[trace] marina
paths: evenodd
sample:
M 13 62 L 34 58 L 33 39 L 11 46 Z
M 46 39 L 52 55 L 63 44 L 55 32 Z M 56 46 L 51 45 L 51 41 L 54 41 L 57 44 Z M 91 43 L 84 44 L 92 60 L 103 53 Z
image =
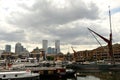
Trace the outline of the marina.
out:
M 108 67 L 104 67 L 104 69 L 98 69 L 98 65 L 95 69 L 95 66 L 93 66 L 93 63 L 91 67 L 90 64 L 80 64 L 78 65 L 80 66 L 75 68 L 70 68 L 69 66 L 69 68 L 66 66 L 62 67 L 62 65 L 60 66 L 61 65 L 53 66 L 54 65 L 48 66 L 32 66 L 16 67 L 15 69 L 15 65 L 12 69 L 12 65 L 9 70 L 9 67 L 6 67 L 6 69 L 2 69 L 1 67 L 1 74 L 0 72 L 1 76 L 0 75 L 1 79 L 2 80 L 7 80 L 5 79 L 14 80 L 82 80 L 80 79 L 85 80 L 100 80 L 104 78 L 106 80 L 110 80 L 108 79 L 115 80 L 113 79 L 118 80 L 120 79 L 120 77 L 118 76 L 120 73 L 120 69 L 119 69 L 120 67 L 118 66 L 117 65 L 118 69 L 117 70 L 115 66 L 115 70 L 111 69 L 111 70 L 109 69 L 108 71 Z M 73 63 L 71 64 L 75 66 L 73 67 L 77 66 L 79 66 Z M 80 65 L 81 66 L 83 67 L 81 69 Z M 112 66 L 111 68 L 113 68 Z
M 13 64 L 9 64 L 4 67 L 1 66 L 0 70 L 1 74 L 0 79 L 2 80 L 6 79 L 15 80 L 13 79 L 17 80 L 15 79 L 20 80 L 24 80 L 24 79 L 28 80 L 30 79 L 32 80 L 36 80 L 48 78 L 53 78 L 66 79 L 70 77 L 72 78 L 76 72 L 76 71 L 72 69 L 67 69 L 64 65 L 64 68 L 62 65 L 58 65 L 52 66 L 54 65 L 49 63 L 49 65 L 49 66 L 45 64 L 48 64 L 48 63 L 44 63 L 44 66 L 43 63 L 41 67 L 41 63 L 38 63 L 39 65 L 34 64 L 30 62 L 26 63 L 28 62 L 22 62 L 21 64 L 19 63 Z
M 117 2 L 110 0 L 110 2 L 106 0 L 96 1 L 74 0 L 76 1 L 68 0 L 11 0 L 0 0 L 0 58 L 0 80 L 120 80 L 120 36 L 119 34 L 120 30 L 119 25 L 120 18 L 119 20 L 120 10 L 120 1 L 116 0 Z M 111 11 L 116 23 L 116 33 L 112 28 L 111 15 Z M 106 14 L 106 4 L 111 3 L 113 8 L 110 11 L 110 6 L 108 6 L 109 10 L 109 14 Z M 99 45 L 96 44 L 89 34 L 93 34 L 92 35 Z M 109 15 L 109 26 L 106 26 L 108 21 L 106 15 Z M 97 37 L 101 39 L 102 40 L 98 40 Z M 117 39 L 113 39 L 114 36 Z M 14 47 L 10 45 L 14 45 Z

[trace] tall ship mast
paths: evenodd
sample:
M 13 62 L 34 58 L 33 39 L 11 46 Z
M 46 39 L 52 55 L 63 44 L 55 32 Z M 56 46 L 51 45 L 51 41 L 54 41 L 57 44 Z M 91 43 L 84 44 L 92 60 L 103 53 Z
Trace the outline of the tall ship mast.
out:
M 97 33 L 89 28 L 87 29 L 92 32 L 98 36 L 105 41 L 108 45 L 109 54 L 111 59 L 111 64 L 115 64 L 114 56 L 113 53 L 112 40 L 112 30 L 111 21 L 111 17 L 110 6 L 109 9 L 109 17 L 110 29 L 109 39 L 106 38 Z

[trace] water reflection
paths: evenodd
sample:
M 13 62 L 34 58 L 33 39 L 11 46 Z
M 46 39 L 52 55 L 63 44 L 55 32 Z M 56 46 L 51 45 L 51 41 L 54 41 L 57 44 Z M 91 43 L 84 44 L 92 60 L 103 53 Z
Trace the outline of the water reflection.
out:
M 76 72 L 80 74 L 76 76 L 78 77 L 71 78 L 61 79 L 55 79 L 57 78 L 53 79 L 39 79 L 42 80 L 120 80 L 120 73 L 118 70 L 117 72 L 111 71 L 78 71 Z
M 77 77 L 77 79 L 75 80 L 100 80 L 100 79 L 94 76 L 87 76 L 85 77 Z
M 120 80 L 120 72 L 106 71 L 102 72 L 104 71 L 94 72 L 90 72 L 86 71 L 88 72 L 84 71 L 86 72 L 80 72 L 79 70 L 79 74 L 80 74 L 77 78 L 77 80 Z M 82 77 L 81 75 L 86 75 L 86 77 Z

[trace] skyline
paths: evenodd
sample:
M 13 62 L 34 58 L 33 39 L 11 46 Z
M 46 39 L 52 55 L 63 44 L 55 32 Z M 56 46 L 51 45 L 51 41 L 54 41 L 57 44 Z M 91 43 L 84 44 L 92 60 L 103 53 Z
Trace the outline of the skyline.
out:
M 113 43 L 119 43 L 120 41 L 120 33 L 119 35 L 120 29 L 120 4 L 119 6 L 120 2 L 119 0 L 113 1 L 115 0 L 74 0 L 76 1 L 68 0 L 19 0 L 0 0 L 0 45 L 1 43 L 0 48 L 1 50 L 3 48 L 5 44 L 15 45 L 15 43 L 19 42 L 21 43 L 30 51 L 36 47 L 42 47 L 42 40 L 47 40 L 51 42 L 50 46 L 54 46 L 53 44 L 54 40 L 60 40 L 61 46 L 61 52 L 67 53 L 68 51 L 72 52 L 71 47 L 72 46 L 73 46 L 75 50 L 79 51 L 80 50 L 86 50 L 96 48 L 100 46 L 94 38 L 89 32 L 86 28 L 90 28 L 103 36 L 107 38 L 109 37 L 109 17 L 108 13 L 109 9 L 108 6 L 110 6 L 113 34 Z M 102 45 L 106 45 L 106 43 L 102 40 L 98 38 Z M 11 48 L 14 49 L 14 47 Z
M 36 47 L 32 49 L 32 52 L 34 49 L 38 48 L 38 49 L 44 49 L 46 53 L 49 53 L 47 52 L 48 51 L 48 48 L 54 48 L 56 50 L 58 49 L 58 51 L 55 51 L 56 53 L 60 53 L 60 41 L 59 40 L 55 40 L 54 46 L 50 46 L 50 45 L 48 46 L 48 40 L 42 40 L 42 47 L 37 46 Z M 24 47 L 24 45 L 22 45 L 22 43 L 18 42 L 14 45 L 14 51 L 12 51 L 12 52 L 14 52 L 14 53 L 19 53 L 20 51 L 22 51 L 22 50 L 24 51 L 25 50 L 27 49 Z M 9 44 L 4 45 L 4 49 L 3 50 L 7 52 L 11 52 L 11 45 Z M 31 52 L 31 51 L 28 51 L 28 52 Z M 23 49 L 25 49 L 23 50 Z

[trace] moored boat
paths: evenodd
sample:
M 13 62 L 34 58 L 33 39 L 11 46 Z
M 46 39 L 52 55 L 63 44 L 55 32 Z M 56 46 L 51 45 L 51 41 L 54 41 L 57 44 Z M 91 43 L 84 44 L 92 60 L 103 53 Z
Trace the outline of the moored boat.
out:
M 113 64 L 115 65 L 111 64 L 78 64 L 76 61 L 76 63 L 69 65 L 66 67 L 73 69 L 86 70 L 120 70 L 120 64 Z
M 4 72 L 0 72 L 0 80 L 39 80 L 39 74 L 37 73 L 31 73 L 31 71 L 2 71 Z
M 114 53 L 113 53 L 112 38 L 112 33 L 111 18 L 111 14 L 109 9 L 109 16 L 110 26 L 110 30 L 109 39 L 106 38 L 96 32 L 89 28 L 88 29 L 92 34 L 99 44 L 101 45 L 99 41 L 97 39 L 93 34 L 94 34 L 101 38 L 101 40 L 102 38 L 104 42 L 105 41 L 107 43 L 108 47 L 108 51 L 110 59 L 110 64 L 105 63 L 101 64 L 96 64 L 98 63 L 92 64 L 81 64 L 78 62 L 74 63 L 76 64 L 67 65 L 67 67 L 69 67 L 73 69 L 86 70 L 116 70 L 116 71 L 120 70 L 120 64 L 116 64 L 115 59 Z M 76 55 L 76 51 L 72 50 L 74 51 L 74 55 Z
M 39 73 L 40 74 L 40 78 L 49 78 L 47 77 L 51 78 L 55 77 L 54 78 L 56 77 L 57 78 L 62 78 L 73 77 L 75 73 L 75 70 L 71 69 L 67 69 L 64 67 L 30 67 L 26 68 L 29 69 L 34 73 Z

